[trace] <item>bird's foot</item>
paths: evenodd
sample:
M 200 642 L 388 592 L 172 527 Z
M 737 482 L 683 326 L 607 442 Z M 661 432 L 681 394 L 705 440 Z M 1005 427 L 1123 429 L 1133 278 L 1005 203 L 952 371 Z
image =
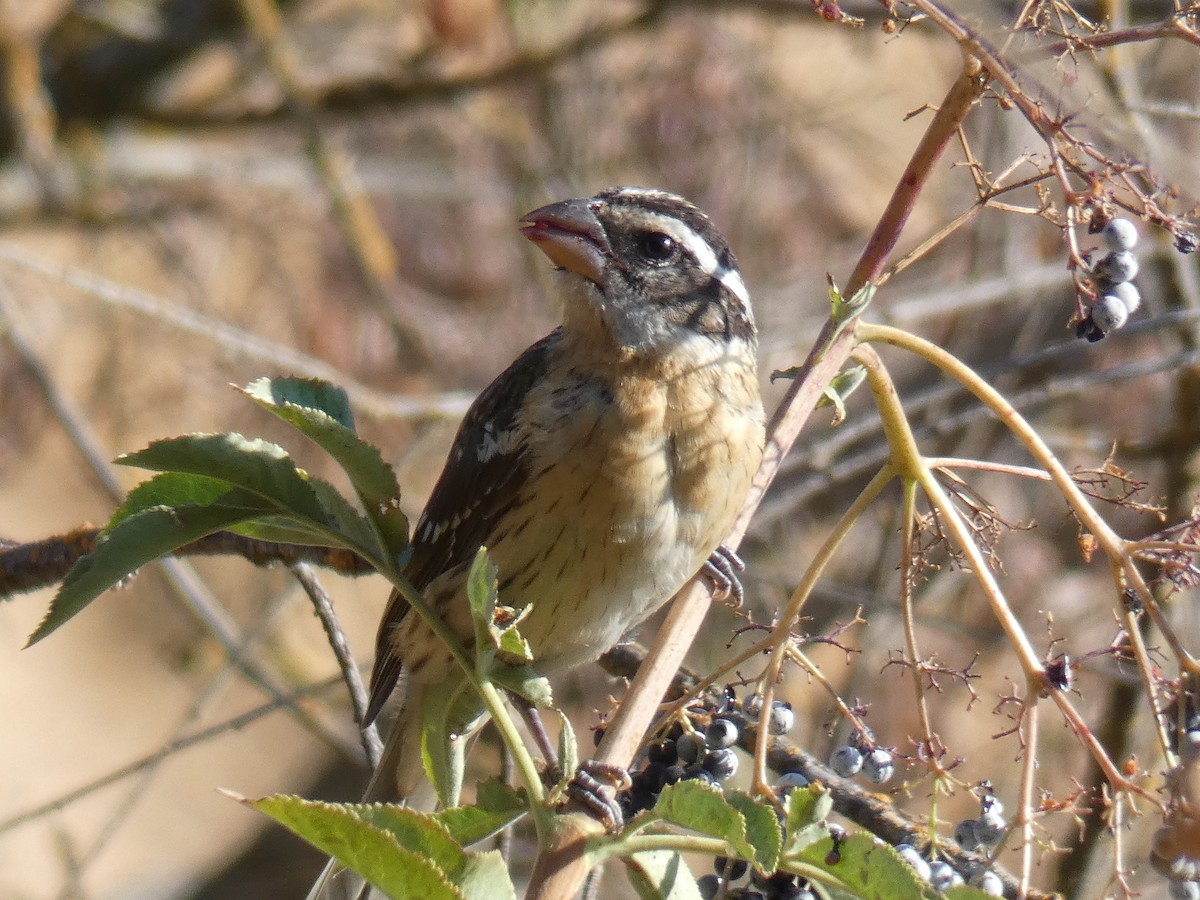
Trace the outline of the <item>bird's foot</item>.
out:
M 745 563 L 735 551 L 722 543 L 710 556 L 700 571 L 712 582 L 714 600 L 729 602 L 736 610 L 744 604 L 744 590 L 738 574 L 746 569 Z
M 615 794 L 630 788 L 632 784 L 628 771 L 622 767 L 592 759 L 583 762 L 565 789 L 566 795 L 604 825 L 609 832 L 616 832 L 624 825 L 624 816 Z

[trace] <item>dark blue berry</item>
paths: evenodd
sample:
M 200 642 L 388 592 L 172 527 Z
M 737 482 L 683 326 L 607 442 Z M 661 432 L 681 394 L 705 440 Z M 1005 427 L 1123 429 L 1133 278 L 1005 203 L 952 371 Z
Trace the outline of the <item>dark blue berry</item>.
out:
M 677 756 L 679 761 L 686 765 L 691 765 L 700 760 L 705 748 L 705 739 L 696 733 L 688 732 L 679 737 L 676 742 Z
M 649 763 L 644 769 L 632 777 L 634 790 L 642 790 L 655 795 L 660 793 L 665 783 L 666 766 L 660 763 Z
M 710 874 L 697 879 L 697 887 L 701 897 L 705 900 L 712 900 L 716 897 L 721 885 L 720 877 Z
M 717 781 L 726 781 L 736 773 L 738 766 L 738 759 L 736 753 L 730 748 L 721 748 L 708 751 L 704 759 L 703 768 L 712 774 Z
M 716 780 L 713 775 L 702 766 L 697 764 L 688 767 L 684 773 L 683 780 L 694 780 L 703 782 L 712 785 L 716 785 Z
M 676 741 L 672 740 L 662 740 L 651 744 L 647 749 L 647 756 L 651 763 L 660 763 L 666 765 L 674 764 L 678 758 L 678 754 Z
M 641 789 L 635 789 L 629 792 L 623 793 L 618 798 L 624 816 L 626 820 L 630 819 L 639 812 L 653 808 L 657 799 L 656 795 Z
M 731 747 L 738 741 L 738 727 L 732 720 L 721 718 L 713 718 L 705 732 L 705 741 L 708 747 L 714 749 L 721 749 Z
M 734 858 L 730 869 L 727 876 L 730 881 L 735 881 L 743 877 L 746 873 L 748 869 L 748 864 L 744 859 Z M 722 856 L 718 856 L 714 858 L 714 870 L 718 875 L 725 876 L 726 871 L 726 867 L 729 863 L 729 858 Z

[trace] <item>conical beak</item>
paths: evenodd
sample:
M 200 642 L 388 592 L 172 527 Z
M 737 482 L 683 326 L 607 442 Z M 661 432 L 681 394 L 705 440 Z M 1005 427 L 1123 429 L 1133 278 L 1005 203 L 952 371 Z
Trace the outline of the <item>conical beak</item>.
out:
M 601 224 L 591 209 L 587 200 L 573 199 L 544 206 L 525 215 L 520 221 L 522 234 L 536 245 L 558 266 L 598 284 L 603 284 L 605 268 L 610 257 L 610 247 Z

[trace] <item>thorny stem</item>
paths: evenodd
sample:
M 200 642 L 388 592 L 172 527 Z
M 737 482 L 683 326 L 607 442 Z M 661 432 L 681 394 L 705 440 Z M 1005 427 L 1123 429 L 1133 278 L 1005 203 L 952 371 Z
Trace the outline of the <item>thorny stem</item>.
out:
M 787 651 L 787 655 L 790 660 L 802 668 L 819 684 L 828 692 L 841 714 L 852 723 L 856 731 L 865 737 L 869 732 L 864 722 L 845 702 L 839 694 L 836 688 L 828 679 L 816 664 L 795 646 L 791 646 Z
M 773 646 L 771 656 L 762 679 L 762 707 L 768 711 L 773 704 L 774 686 L 779 680 L 783 664 L 788 655 L 787 650 L 791 645 L 791 632 L 799 621 L 804 605 L 834 554 L 841 546 L 851 528 L 888 483 L 896 476 L 890 464 L 883 467 L 860 493 L 848 509 L 843 513 L 818 551 L 779 617 L 770 637 Z M 775 795 L 766 780 L 766 764 L 769 740 L 769 729 L 759 727 L 756 740 L 752 781 L 752 791 L 770 797 Z
M 873 348 L 863 345 L 856 349 L 854 356 L 867 370 L 869 383 L 882 419 L 891 452 L 891 463 L 906 477 L 914 478 L 942 518 L 945 530 L 963 555 L 1017 657 L 1026 678 L 1047 690 L 1076 736 L 1088 749 L 1110 784 L 1117 790 L 1139 793 L 1157 804 L 1157 800 L 1122 775 L 1081 716 L 1063 692 L 1047 685 L 1042 664 L 966 525 L 944 489 L 920 454 L 887 371 Z M 994 410 L 1007 406 L 1002 398 L 961 363 L 929 343 L 886 326 L 860 325 L 863 338 L 906 346 L 928 359 L 927 349 L 954 361 L 954 366 L 936 364 L 961 381 Z M 1012 420 L 1018 420 L 1024 431 L 1042 448 L 1035 456 L 1048 468 L 1058 485 L 1057 466 L 1066 485 L 1082 499 L 1082 494 L 1033 430 L 1008 406 L 1009 417 L 1001 417 L 1004 423 L 1015 430 Z M 1100 519 L 1083 501 L 1093 519 Z M 988 391 L 987 400 L 979 392 Z
M 1022 763 L 1016 819 L 1015 823 L 1021 828 L 1021 864 L 1018 896 L 1024 896 L 1029 890 L 1033 864 L 1033 799 L 1038 764 L 1039 716 L 1039 698 L 1043 685 L 1043 679 L 1029 677 L 1027 681 L 1027 695 L 1021 723 Z
M 903 486 L 902 531 L 900 569 L 901 575 L 900 613 L 905 633 L 906 650 L 910 662 L 917 712 L 928 763 L 936 778 L 947 774 L 935 751 L 936 743 L 923 687 L 913 605 L 915 520 L 916 512 L 915 504 L 917 485 L 913 479 L 904 479 Z
M 1098 545 L 1109 558 L 1116 584 L 1120 590 L 1127 585 L 1137 592 L 1152 620 L 1170 646 L 1183 672 L 1200 675 L 1200 663 L 1193 657 L 1167 622 L 1129 552 L 1127 544 L 1096 511 L 1069 473 L 1038 434 L 1001 394 L 958 359 L 933 343 L 899 329 L 883 325 L 859 323 L 858 334 L 865 343 L 884 343 L 905 349 L 925 359 L 963 386 L 992 411 L 1001 422 L 1047 472 L 1085 530 L 1095 537 Z

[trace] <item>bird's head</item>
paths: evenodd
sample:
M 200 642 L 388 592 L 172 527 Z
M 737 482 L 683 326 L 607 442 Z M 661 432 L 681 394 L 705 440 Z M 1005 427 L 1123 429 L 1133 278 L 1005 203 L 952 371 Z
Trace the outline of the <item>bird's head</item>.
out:
M 712 362 L 729 352 L 734 342 L 755 342 L 755 327 L 747 290 L 728 243 L 706 215 L 687 200 L 665 191 L 619 186 L 587 199 L 567 200 L 539 208 L 521 219 L 522 232 L 565 274 L 564 331 L 569 338 L 606 341 L 619 352 L 635 359 L 654 358 L 684 350 L 699 356 L 696 363 Z

